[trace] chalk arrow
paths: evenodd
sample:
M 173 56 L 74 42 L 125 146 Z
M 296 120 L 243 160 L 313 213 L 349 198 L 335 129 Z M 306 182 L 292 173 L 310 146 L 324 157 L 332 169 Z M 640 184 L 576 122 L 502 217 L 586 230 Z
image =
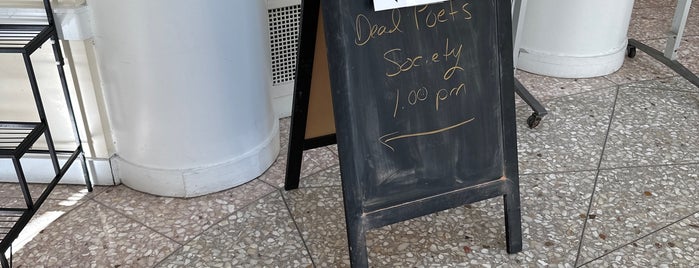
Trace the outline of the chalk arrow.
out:
M 395 149 L 389 145 L 389 142 L 401 139 L 414 137 L 431 135 L 436 134 L 450 130 L 467 124 L 471 122 L 476 118 L 472 118 L 465 121 L 446 127 L 430 131 L 416 133 L 408 134 L 399 134 L 396 130 L 396 132 L 389 133 L 384 135 L 379 138 L 379 142 L 390 149 L 395 152 Z

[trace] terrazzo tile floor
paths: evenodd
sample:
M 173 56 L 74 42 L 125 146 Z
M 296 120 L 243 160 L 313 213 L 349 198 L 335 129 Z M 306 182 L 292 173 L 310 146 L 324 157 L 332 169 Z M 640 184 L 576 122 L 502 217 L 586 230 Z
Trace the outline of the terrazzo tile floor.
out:
M 524 249 L 521 253 L 509 255 L 505 252 L 502 200 L 495 198 L 369 231 L 367 238 L 371 266 L 379 267 L 699 267 L 699 89 L 640 51 L 634 59 L 627 59 L 620 70 L 607 76 L 587 79 L 565 79 L 544 77 L 520 71 L 515 74 L 550 111 L 538 128 L 528 129 L 524 122 L 532 111 L 518 99 L 517 113 Z M 300 189 L 284 192 L 283 182 L 289 119 L 281 119 L 282 150 L 275 164 L 260 177 L 242 186 L 201 197 L 186 199 L 155 197 L 132 190 L 124 186 L 98 187 L 90 194 L 81 186 L 59 186 L 14 246 L 13 262 L 15 267 L 349 267 L 337 150 L 334 145 L 305 152 Z M 663 34 L 656 24 L 668 24 L 674 1 L 637 0 L 629 35 L 659 49 L 664 45 Z M 680 62 L 699 74 L 699 10 L 694 6 L 680 53 Z M 0 184 L 0 203 L 21 205 L 15 184 Z

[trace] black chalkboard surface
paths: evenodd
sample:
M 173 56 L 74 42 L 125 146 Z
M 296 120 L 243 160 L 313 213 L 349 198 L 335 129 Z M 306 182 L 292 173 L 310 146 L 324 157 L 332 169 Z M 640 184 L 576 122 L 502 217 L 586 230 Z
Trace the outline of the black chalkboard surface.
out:
M 338 17 L 329 21 L 327 41 L 330 55 L 334 55 L 339 59 L 330 62 L 332 87 L 339 98 L 346 101 L 346 110 L 339 114 L 348 116 L 344 122 L 351 126 L 349 136 L 359 178 L 364 181 L 363 201 L 366 209 L 373 210 L 500 178 L 503 170 L 502 113 L 500 105 L 501 75 L 497 34 L 498 24 L 494 13 L 495 1 L 457 1 L 374 13 L 371 1 L 326 1 L 326 18 Z
M 510 10 L 510 0 L 455 0 L 434 4 L 375 12 L 372 0 L 330 0 L 322 3 L 333 106 L 340 159 L 351 261 L 353 266 L 368 266 L 364 236 L 367 230 L 484 199 L 503 196 L 505 203 L 507 251 L 513 253 L 521 251 L 521 231 L 518 172 L 517 167 Z M 303 6 L 302 27 L 308 27 L 308 13 L 318 15 L 318 1 L 305 0 Z

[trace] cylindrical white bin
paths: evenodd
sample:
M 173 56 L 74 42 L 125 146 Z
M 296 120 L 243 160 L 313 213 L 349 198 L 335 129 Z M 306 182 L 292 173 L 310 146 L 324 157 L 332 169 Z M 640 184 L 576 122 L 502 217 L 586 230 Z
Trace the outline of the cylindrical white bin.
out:
M 528 0 L 525 19 L 522 32 L 522 43 L 518 61 L 518 68 L 530 72 L 549 76 L 569 78 L 580 78 L 600 76 L 611 73 L 619 69 L 623 63 L 627 44 L 627 33 L 634 1 L 630 0 Z
M 115 174 L 124 184 L 137 190 L 163 196 L 191 197 L 218 191 L 241 184 L 257 177 L 272 164 L 279 150 L 278 122 L 272 111 L 269 93 L 270 81 L 269 39 L 265 1 L 197 0 L 123 0 L 115 1 L 91 0 L 87 2 L 93 11 L 95 45 L 116 151 L 112 161 Z

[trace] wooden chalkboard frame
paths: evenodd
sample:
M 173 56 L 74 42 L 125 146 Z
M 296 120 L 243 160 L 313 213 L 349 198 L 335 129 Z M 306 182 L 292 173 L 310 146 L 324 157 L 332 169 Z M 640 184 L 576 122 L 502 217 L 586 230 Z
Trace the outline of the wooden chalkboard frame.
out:
M 341 162 L 342 183 L 351 265 L 359 267 L 367 267 L 368 263 L 365 236 L 368 230 L 377 228 L 436 212 L 503 195 L 505 218 L 507 253 L 515 253 L 522 250 L 522 241 L 519 185 L 514 104 L 515 84 L 511 56 L 512 46 L 511 33 L 510 0 L 493 0 L 496 7 L 498 49 L 501 84 L 500 97 L 501 117 L 503 125 L 501 136 L 503 148 L 503 176 L 499 179 L 417 200 L 372 211 L 366 211 L 362 198 L 361 187 L 357 172 L 350 163 L 355 156 L 350 145 L 351 138 L 348 134 L 350 126 L 342 125 L 349 121 L 348 90 L 333 90 L 332 94 L 334 115 L 338 128 L 336 134 L 306 139 L 305 134 L 310 88 L 320 9 L 320 0 L 303 0 L 302 5 L 302 14 L 296 85 L 293 108 L 291 134 L 285 188 L 289 190 L 297 188 L 303 150 L 338 143 Z M 331 20 L 324 25 L 333 25 Z
M 299 41 L 299 48 L 297 58 L 297 63 L 295 84 L 291 119 L 289 145 L 287 155 L 287 163 L 285 177 L 285 190 L 292 190 L 298 188 L 303 156 L 303 151 L 330 145 L 337 143 L 335 133 L 313 137 L 307 137 L 307 123 L 309 119 L 309 107 L 312 88 L 313 74 L 317 40 L 318 36 L 320 12 L 320 0 L 303 0 L 301 8 L 301 15 Z

